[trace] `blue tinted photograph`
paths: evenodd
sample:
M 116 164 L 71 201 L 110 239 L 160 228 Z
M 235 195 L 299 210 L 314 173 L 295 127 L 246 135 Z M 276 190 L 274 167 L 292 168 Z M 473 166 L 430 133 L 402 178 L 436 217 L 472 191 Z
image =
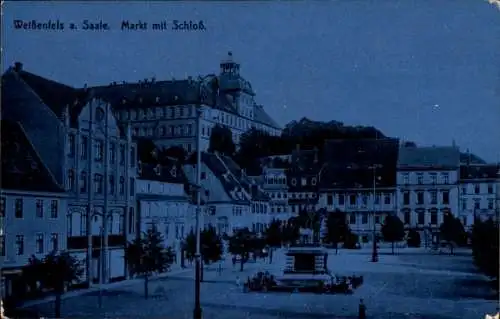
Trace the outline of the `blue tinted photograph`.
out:
M 275 1 L 6 1 L 2 2 L 1 49 L 0 318 L 302 319 L 499 319 L 500 123 L 500 0 L 383 0 Z

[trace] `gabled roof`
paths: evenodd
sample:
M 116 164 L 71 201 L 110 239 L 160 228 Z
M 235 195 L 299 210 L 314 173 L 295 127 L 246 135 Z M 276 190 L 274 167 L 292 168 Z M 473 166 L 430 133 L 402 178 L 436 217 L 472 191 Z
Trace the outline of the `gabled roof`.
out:
M 460 180 L 493 180 L 500 179 L 500 164 L 475 164 L 473 165 L 464 165 L 460 166 Z
M 1 185 L 1 189 L 28 191 L 63 193 L 64 189 L 58 185 L 54 178 L 49 171 L 44 165 L 25 134 L 20 123 L 3 120 L 1 122 L 1 155 L 2 165 L 1 170 L 2 174 Z
M 217 154 L 205 152 L 202 152 L 201 157 L 202 162 L 208 167 L 221 183 L 228 196 L 234 201 L 239 202 L 246 202 L 246 200 L 241 198 L 236 195 L 243 189 L 252 196 L 252 200 L 267 200 L 268 198 L 258 187 L 254 189 L 251 179 L 247 177 L 240 167 L 229 157 Z M 188 164 L 195 164 L 195 153 L 188 160 Z
M 403 147 L 399 149 L 398 169 L 421 168 L 448 168 L 446 169 L 458 168 L 460 163 L 460 151 L 455 147 L 437 147 Z

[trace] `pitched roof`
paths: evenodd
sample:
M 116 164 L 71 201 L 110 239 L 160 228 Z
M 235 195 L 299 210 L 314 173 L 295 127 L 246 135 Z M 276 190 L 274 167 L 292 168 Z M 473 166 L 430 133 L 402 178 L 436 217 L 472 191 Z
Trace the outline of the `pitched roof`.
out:
M 1 185 L 2 189 L 6 189 L 26 191 L 53 192 L 61 193 L 65 190 L 57 183 L 49 171 L 44 165 L 25 134 L 20 123 L 5 120 L 1 120 L 1 143 L 2 165 L 1 169 L 2 175 Z
M 398 167 L 399 169 L 410 168 L 458 168 L 460 163 L 460 151 L 455 147 L 403 147 L 399 149 Z
M 115 83 L 107 86 L 98 86 L 92 88 L 97 96 L 107 101 L 116 109 L 135 109 L 155 106 L 174 106 L 192 104 L 198 105 L 203 104 L 208 105 L 213 108 L 222 110 L 229 113 L 238 114 L 238 110 L 236 106 L 232 101 L 231 95 L 227 92 L 223 90 L 218 90 L 213 86 L 212 82 L 217 81 L 218 77 L 214 75 L 207 75 L 209 76 L 192 79 L 164 81 L 142 81 L 138 83 L 125 83 L 119 84 Z M 261 105 L 255 105 L 254 121 L 279 129 L 280 127 L 265 111 Z
M 495 180 L 500 178 L 500 164 L 488 164 L 484 165 L 478 164 L 473 165 L 464 165 L 460 166 L 460 180 L 473 180 L 480 179 Z
M 179 164 L 173 162 L 171 165 L 165 165 L 146 163 L 139 163 L 138 168 L 138 178 L 144 180 L 149 180 L 162 182 L 176 184 L 184 184 L 187 180 L 184 174 L 182 169 Z

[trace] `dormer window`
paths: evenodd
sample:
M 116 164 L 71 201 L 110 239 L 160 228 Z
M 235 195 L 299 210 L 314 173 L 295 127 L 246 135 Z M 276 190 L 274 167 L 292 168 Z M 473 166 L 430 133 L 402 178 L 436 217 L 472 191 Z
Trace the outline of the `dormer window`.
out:
M 296 186 L 297 183 L 296 178 L 292 178 L 291 183 L 293 186 Z
M 154 169 L 154 171 L 158 177 L 159 176 L 161 175 L 161 170 L 160 165 L 157 165 Z
M 177 169 L 174 165 L 170 171 L 170 174 L 174 177 L 178 176 L 177 175 Z
M 160 97 L 157 96 L 155 99 L 155 102 L 158 103 L 160 102 Z
M 314 187 L 315 186 L 317 182 L 316 177 L 313 177 L 311 181 L 311 183 Z

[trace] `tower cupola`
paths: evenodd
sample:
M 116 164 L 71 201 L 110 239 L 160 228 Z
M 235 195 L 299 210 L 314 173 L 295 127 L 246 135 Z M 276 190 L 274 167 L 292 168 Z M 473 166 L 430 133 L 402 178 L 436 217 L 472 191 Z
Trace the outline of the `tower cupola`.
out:
M 233 59 L 233 55 L 231 51 L 229 51 L 226 58 L 220 62 L 220 73 L 223 74 L 235 75 L 239 75 L 240 68 L 240 64 L 235 62 Z

